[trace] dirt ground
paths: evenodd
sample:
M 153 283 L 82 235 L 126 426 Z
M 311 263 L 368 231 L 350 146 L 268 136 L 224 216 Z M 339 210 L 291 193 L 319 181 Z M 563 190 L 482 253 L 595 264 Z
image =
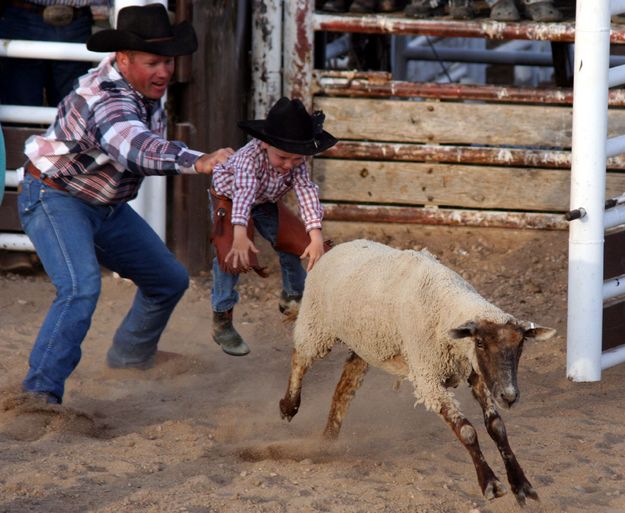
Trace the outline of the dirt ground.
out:
M 289 424 L 279 417 L 278 402 L 286 388 L 291 348 L 291 327 L 283 323 L 277 307 L 278 273 L 274 270 L 267 280 L 246 274 L 241 286 L 243 301 L 236 311 L 236 324 L 253 349 L 245 358 L 227 357 L 211 339 L 210 275 L 196 276 L 163 335 L 156 367 L 147 371 L 109 370 L 103 360 L 116 327 L 130 305 L 134 285 L 105 273 L 101 299 L 83 347 L 83 360 L 68 382 L 64 405 L 44 408 L 21 402 L 14 391 L 25 374 L 30 347 L 55 292 L 45 276 L 0 275 L 0 513 L 245 513 L 249 512 L 412 513 L 502 513 L 521 511 L 511 494 L 490 502 L 482 498 L 469 456 L 442 420 L 415 403 L 411 388 L 406 381 L 395 391 L 395 378 L 375 369 L 369 372 L 348 413 L 339 440 L 329 445 L 320 439 L 332 393 L 347 353 L 341 346 L 311 369 L 305 378 L 300 413 Z M 605 371 L 601 383 L 573 384 L 565 378 L 567 233 L 553 232 L 406 226 L 382 229 L 373 225 L 359 225 L 347 231 L 329 222 L 325 232 L 338 242 L 357 236 L 378 240 L 399 247 L 425 247 L 470 281 L 483 295 L 512 314 L 559 330 L 554 340 L 527 343 L 518 374 L 522 400 L 511 410 L 502 412 L 513 449 L 542 500 L 528 503 L 524 511 L 552 513 L 625 512 L 624 480 L 625 420 L 621 387 L 625 381 L 625 365 Z M 485 456 L 502 481 L 506 482 L 503 463 L 482 424 L 480 411 L 465 386 L 456 392 L 466 414 L 476 427 Z M 273 263 L 276 259 L 264 249 L 260 260 Z

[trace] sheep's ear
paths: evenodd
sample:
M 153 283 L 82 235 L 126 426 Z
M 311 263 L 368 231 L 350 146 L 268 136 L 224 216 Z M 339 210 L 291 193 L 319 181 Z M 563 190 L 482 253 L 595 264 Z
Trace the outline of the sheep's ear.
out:
M 477 326 L 475 322 L 470 321 L 454 329 L 449 330 L 448 335 L 453 339 L 459 339 L 469 337 L 475 335 L 477 332 Z
M 550 338 L 556 334 L 556 329 L 541 326 L 529 321 L 521 321 L 519 326 L 523 329 L 525 338 L 532 338 L 536 340 L 546 340 Z

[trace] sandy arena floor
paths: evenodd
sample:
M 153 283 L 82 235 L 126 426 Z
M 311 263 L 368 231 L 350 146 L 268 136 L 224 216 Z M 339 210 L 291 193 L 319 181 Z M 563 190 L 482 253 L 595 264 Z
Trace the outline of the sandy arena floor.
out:
M 320 438 L 331 396 L 347 352 L 339 347 L 305 377 L 300 414 L 289 424 L 279 418 L 278 403 L 286 388 L 291 348 L 290 327 L 283 323 L 277 307 L 279 284 L 273 255 L 264 251 L 260 256 L 275 267 L 267 280 L 245 275 L 242 285 L 243 301 L 236 311 L 236 324 L 253 349 L 246 358 L 228 357 L 211 341 L 210 276 L 197 276 L 176 311 L 163 337 L 157 366 L 149 371 L 108 370 L 103 361 L 114 330 L 129 307 L 135 286 L 105 274 L 102 296 L 83 350 L 83 360 L 68 382 L 64 406 L 43 408 L 21 402 L 13 391 L 25 373 L 30 348 L 54 292 L 44 273 L 34 276 L 0 275 L 0 513 L 279 513 L 507 513 L 520 510 L 511 494 L 490 503 L 482 498 L 470 458 L 444 423 L 434 414 L 414 405 L 411 387 L 405 381 L 396 392 L 393 377 L 371 369 L 352 404 L 338 442 L 327 445 Z M 519 371 L 521 403 L 503 414 L 512 446 L 542 502 L 530 502 L 525 512 L 609 513 L 625 511 L 624 462 L 625 446 L 624 365 L 604 372 L 601 383 L 573 384 L 565 378 L 566 281 L 567 233 L 407 226 L 383 230 L 373 225 L 361 225 L 358 235 L 403 247 L 426 247 L 470 281 L 484 296 L 515 315 L 558 329 L 558 337 L 543 343 L 527 343 Z M 504 483 L 505 469 L 482 424 L 479 409 L 464 386 L 457 393 L 465 411 L 476 427 L 486 458 Z M 348 238 L 338 226 L 329 223 L 325 233 L 339 242 Z

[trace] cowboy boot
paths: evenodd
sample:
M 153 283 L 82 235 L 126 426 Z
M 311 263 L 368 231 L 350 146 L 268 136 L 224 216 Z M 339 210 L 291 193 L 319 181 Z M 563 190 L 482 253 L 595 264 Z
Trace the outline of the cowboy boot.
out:
M 405 0 L 379 0 L 377 10 L 377 12 L 393 12 L 402 10 L 405 6 Z
M 515 0 L 498 0 L 491 8 L 489 18 L 498 21 L 519 21 L 521 18 L 518 8 L 516 7 Z
M 373 13 L 376 9 L 377 0 L 354 0 L 351 5 L 349 11 L 352 13 Z
M 557 8 L 555 6 L 552 0 L 549 0 L 540 2 L 528 4 L 525 5 L 525 10 L 526 14 L 531 20 L 539 22 L 551 22 L 560 21 L 563 17 L 562 12 Z
M 444 14 L 444 6 L 442 0 L 410 0 L 410 4 L 406 6 L 404 12 L 407 16 L 417 18 L 424 18 L 441 14 Z
M 451 17 L 454 19 L 462 20 L 471 19 L 474 17 L 473 4 L 473 0 L 449 0 L 449 9 Z
M 323 3 L 321 9 L 323 11 L 337 13 L 348 12 L 350 0 L 328 0 Z
M 249 353 L 250 349 L 234 327 L 232 322 L 233 314 L 233 309 L 223 312 L 213 312 L 213 340 L 220 345 L 223 351 L 229 355 L 238 356 L 242 356 Z

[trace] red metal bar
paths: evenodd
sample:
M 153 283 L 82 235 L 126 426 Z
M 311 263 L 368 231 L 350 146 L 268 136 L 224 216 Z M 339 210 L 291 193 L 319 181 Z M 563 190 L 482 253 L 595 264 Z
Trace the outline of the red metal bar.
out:
M 324 220 L 333 221 L 396 223 L 486 227 L 553 230 L 567 230 L 568 224 L 560 214 L 549 214 L 514 212 L 476 211 L 409 207 L 395 207 L 324 203 Z
M 427 35 L 447 37 L 471 37 L 502 40 L 506 39 L 539 40 L 562 42 L 574 42 L 575 36 L 575 22 L 553 23 L 522 21 L 524 22 L 499 22 L 488 19 L 480 19 L 467 21 L 446 19 L 417 19 L 407 18 L 395 15 L 343 15 L 321 14 L 316 13 L 314 17 L 314 30 L 319 31 L 342 32 L 354 32 L 378 34 L 411 35 Z M 625 43 L 625 26 L 614 24 L 610 34 L 611 43 Z
M 501 166 L 542 167 L 566 169 L 571 167 L 570 151 L 522 149 L 514 148 L 474 147 L 427 145 L 395 143 L 349 141 L 340 141 L 337 145 L 324 153 L 324 157 L 347 159 L 431 162 L 494 165 Z M 625 168 L 625 159 L 620 159 L 618 164 L 613 163 L 615 169 Z
M 460 100 L 473 100 L 496 101 L 508 103 L 527 103 L 573 105 L 573 90 L 568 88 L 535 88 L 505 87 L 490 85 L 451 84 L 393 81 L 387 72 L 363 72 L 315 70 L 313 83 L 315 95 L 355 97 L 415 97 Z M 611 89 L 608 94 L 609 107 L 625 107 L 625 89 Z
M 493 147 L 483 147 L 473 146 L 469 147 L 377 142 L 341 141 L 335 146 L 325 152 L 322 157 L 363 160 L 404 161 L 453 163 L 470 164 L 480 164 L 502 166 L 570 169 L 571 163 L 571 155 L 569 150 L 546 150 Z M 625 169 L 625 155 L 621 155 L 608 159 L 607 168 L 616 170 Z

